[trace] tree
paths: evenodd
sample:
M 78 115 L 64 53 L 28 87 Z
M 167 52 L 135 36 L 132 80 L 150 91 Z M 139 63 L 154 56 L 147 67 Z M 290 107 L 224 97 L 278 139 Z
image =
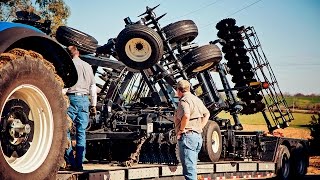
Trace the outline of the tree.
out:
M 310 122 L 309 127 L 311 134 L 310 134 L 312 138 L 310 144 L 311 150 L 312 150 L 317 153 L 319 153 L 320 147 L 320 113 L 318 113 L 318 117 L 317 117 L 314 115 L 311 116 L 312 120 Z
M 16 12 L 19 11 L 26 11 L 30 13 L 33 13 L 37 15 L 41 18 L 40 22 L 43 22 L 45 20 L 50 20 L 51 22 L 51 29 L 53 33 L 54 34 L 57 28 L 62 25 L 66 25 L 67 19 L 70 15 L 70 11 L 69 7 L 65 4 L 64 0 L 0 0 L 0 20 L 3 21 L 11 21 L 17 19 Z

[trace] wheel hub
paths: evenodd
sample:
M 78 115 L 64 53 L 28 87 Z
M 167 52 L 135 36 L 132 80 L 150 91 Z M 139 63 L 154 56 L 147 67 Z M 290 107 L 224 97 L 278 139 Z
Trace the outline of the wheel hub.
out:
M 15 119 L 11 117 L 8 120 L 8 131 L 10 136 L 10 140 L 9 140 L 11 144 L 16 145 L 17 145 L 25 141 L 27 138 L 31 130 L 31 128 L 29 124 L 23 124 L 19 119 Z
M 219 135 L 215 130 L 212 135 L 212 149 L 214 153 L 218 152 L 219 148 L 219 142 L 220 144 L 219 139 Z
M 127 55 L 132 61 L 139 62 L 143 62 L 149 59 L 151 55 L 152 51 L 150 44 L 145 40 L 141 38 L 132 38 L 126 43 L 125 47 L 125 51 Z
M 16 152 L 16 156 L 22 157 L 28 150 L 30 146 L 27 138 L 32 137 L 31 130 L 30 121 L 26 115 L 29 114 L 30 110 L 29 106 L 23 101 L 19 99 L 12 99 L 7 102 L 4 108 L 2 115 L 3 120 L 1 124 L 1 144 L 4 148 L 4 153 L 7 157 L 11 157 L 14 151 Z

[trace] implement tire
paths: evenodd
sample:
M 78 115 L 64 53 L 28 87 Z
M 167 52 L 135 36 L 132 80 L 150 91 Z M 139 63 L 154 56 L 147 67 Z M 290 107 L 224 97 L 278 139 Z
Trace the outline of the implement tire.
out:
M 72 45 L 76 46 L 81 53 L 82 54 L 91 54 L 95 53 L 98 46 L 98 42 L 94 37 L 76 29 L 66 26 L 59 26 L 58 30 L 57 28 L 56 37 L 57 41 L 64 45 L 64 46 L 68 46 Z
M 205 70 L 207 70 L 213 67 L 220 62 L 222 58 L 222 54 L 220 49 L 217 45 L 213 45 L 209 44 L 210 45 L 206 45 L 198 47 L 189 52 L 183 57 L 181 58 L 181 62 L 186 68 L 186 70 L 187 74 L 191 74 L 201 72 Z
M 1 119 L 0 126 L 0 137 L 1 142 L 0 147 L 0 179 L 31 179 L 35 180 L 46 179 L 55 179 L 60 164 L 63 160 L 64 151 L 66 147 L 66 131 L 67 125 L 66 116 L 67 104 L 62 93 L 63 82 L 61 78 L 55 74 L 54 68 L 48 61 L 44 60 L 40 54 L 20 49 L 13 49 L 15 50 L 0 54 L 0 95 L 1 93 L 0 106 Z M 13 129 L 9 124 L 11 119 L 12 112 L 8 112 L 18 107 L 11 101 L 21 102 L 20 105 L 27 105 L 27 107 L 21 106 L 23 116 L 15 116 L 14 118 L 24 124 L 29 122 L 31 130 L 30 136 L 22 142 L 11 141 L 12 136 L 9 132 Z M 20 147 L 24 144 L 28 144 L 28 147 Z
M 208 121 L 208 122 L 204 128 L 202 134 L 203 139 L 203 143 L 202 148 L 199 154 L 199 159 L 200 161 L 209 162 L 217 162 L 220 158 L 222 150 L 222 137 L 219 125 L 216 122 L 212 121 Z
M 117 37 L 116 47 L 116 51 L 118 55 L 120 61 L 121 61 L 127 66 L 134 69 L 140 70 L 147 69 L 151 67 L 157 63 L 162 57 L 163 53 L 163 43 L 161 38 L 158 33 L 151 28 L 144 25 L 134 24 L 127 27 L 121 31 Z
M 178 21 L 174 23 L 172 23 L 168 25 L 163 28 L 163 32 L 166 34 L 166 38 L 169 39 L 169 43 L 172 44 L 178 44 L 176 43 L 182 44 L 186 42 L 190 42 L 194 40 L 197 37 L 198 33 L 198 29 L 195 23 L 191 20 L 181 20 L 183 21 Z

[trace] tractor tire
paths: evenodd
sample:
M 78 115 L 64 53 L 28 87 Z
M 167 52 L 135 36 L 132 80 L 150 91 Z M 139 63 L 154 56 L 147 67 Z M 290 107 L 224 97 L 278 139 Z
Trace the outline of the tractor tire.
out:
M 209 44 L 209 45 L 200 46 L 200 47 L 194 49 L 181 58 L 181 62 L 186 69 L 186 73 L 189 74 L 201 72 L 209 69 L 213 67 L 217 64 L 222 60 L 222 53 L 218 46 Z
M 0 149 L 0 179 L 31 179 L 35 180 L 46 179 L 54 179 L 61 164 L 63 159 L 64 151 L 67 145 L 66 137 L 67 125 L 66 114 L 67 106 L 67 102 L 64 95 L 62 94 L 63 82 L 59 76 L 55 74 L 54 66 L 49 62 L 43 59 L 41 55 L 35 52 L 18 49 L 14 49 L 8 52 L 0 54 L 0 91 L 1 95 L 0 104 L 1 116 L 0 129 L 0 138 L 1 144 Z M 14 124 L 19 122 L 26 126 L 24 131 L 28 136 L 18 137 L 12 133 Z
M 72 45 L 77 47 L 81 54 L 91 54 L 95 53 L 98 46 L 98 41 L 93 37 L 83 32 L 67 26 L 59 26 L 59 27 L 56 32 L 56 38 L 58 42 L 65 46 L 69 46 Z
M 290 153 L 288 149 L 285 145 L 280 145 L 279 149 L 278 150 L 279 152 L 278 157 L 276 163 L 276 171 L 277 179 L 284 180 L 289 180 L 290 178 Z
M 143 25 L 137 24 L 128 26 L 121 31 L 117 37 L 116 50 L 120 61 L 130 68 L 140 70 L 147 69 L 151 67 L 157 63 L 162 57 L 163 53 L 163 42 L 161 38 L 158 33 L 149 27 Z
M 208 121 L 208 122 L 204 128 L 203 131 L 202 135 L 203 139 L 203 145 L 201 150 L 199 154 L 199 159 L 200 161 L 209 162 L 217 162 L 220 158 L 222 150 L 222 137 L 219 125 L 216 122 L 212 121 Z
M 190 42 L 194 40 L 198 35 L 198 29 L 195 23 L 191 20 L 182 20 L 168 25 L 163 28 L 163 31 L 166 35 L 167 39 L 168 39 L 170 44 L 182 44 L 186 42 Z
M 303 179 L 303 178 L 307 172 L 307 169 L 309 165 L 309 157 L 307 148 L 303 145 L 303 144 L 299 143 L 291 150 L 292 157 L 291 155 L 291 171 L 290 169 L 291 178 L 298 179 Z

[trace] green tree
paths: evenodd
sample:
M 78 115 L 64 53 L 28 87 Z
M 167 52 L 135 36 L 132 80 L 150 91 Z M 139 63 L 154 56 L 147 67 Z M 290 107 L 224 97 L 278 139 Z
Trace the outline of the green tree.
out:
M 57 28 L 62 25 L 66 25 L 67 19 L 70 15 L 70 11 L 69 7 L 65 4 L 64 0 L 0 0 L 0 20 L 3 21 L 11 21 L 17 18 L 16 16 L 16 12 L 19 11 L 26 11 L 30 13 L 33 13 L 37 15 L 41 18 L 40 22 L 43 22 L 45 20 L 51 20 L 51 27 L 53 34 L 54 34 Z

